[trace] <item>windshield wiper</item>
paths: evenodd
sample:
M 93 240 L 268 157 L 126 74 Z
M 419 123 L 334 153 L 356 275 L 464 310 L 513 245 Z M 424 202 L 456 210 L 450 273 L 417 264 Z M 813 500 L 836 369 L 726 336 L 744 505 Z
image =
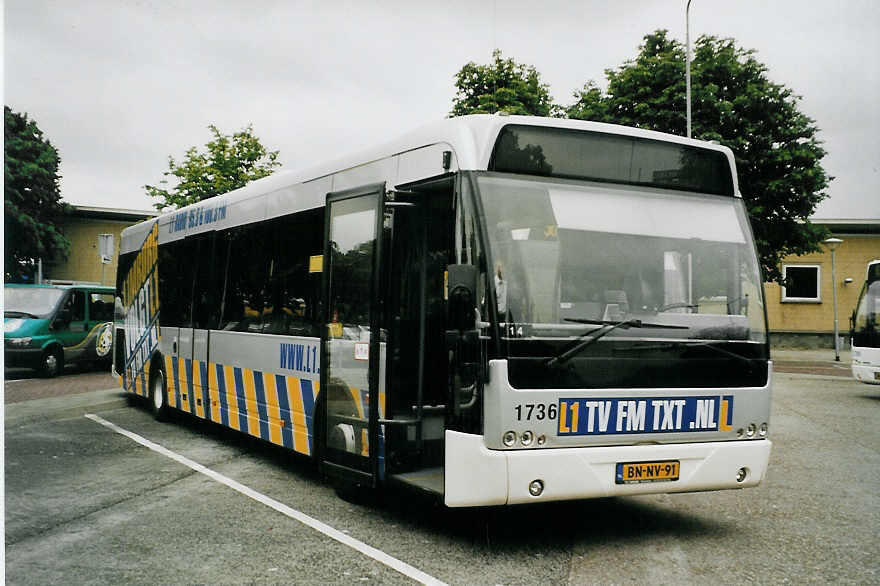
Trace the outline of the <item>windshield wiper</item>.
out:
M 728 343 L 727 340 L 702 341 L 696 340 L 680 340 L 673 342 L 665 342 L 655 345 L 631 347 L 626 349 L 635 351 L 656 350 L 668 349 L 677 346 L 682 345 L 690 347 L 704 347 L 744 363 L 748 368 L 750 372 L 753 371 L 753 364 L 752 359 L 720 347 L 720 345 Z
M 751 373 L 753 369 L 753 364 L 751 359 L 720 347 L 719 346 L 728 342 L 720 339 L 719 341 L 688 342 L 689 346 L 705 347 L 724 355 L 745 363 Z
M 656 312 L 664 312 L 673 309 L 685 308 L 690 309 L 695 309 L 699 308 L 699 304 L 690 304 L 683 302 L 678 303 L 674 303 L 661 306 L 656 309 Z
M 601 325 L 598 329 L 587 332 L 567 350 L 558 355 L 547 360 L 545 364 L 549 367 L 554 367 L 566 362 L 585 348 L 616 329 L 643 328 L 643 327 L 663 329 L 689 329 L 689 326 L 647 323 L 637 319 L 619 321 L 597 320 L 578 318 L 563 318 L 567 321 L 584 324 Z
M 18 318 L 22 317 L 26 317 L 36 319 L 40 316 L 29 313 L 20 311 L 15 311 L 9 310 L 11 311 L 4 311 L 4 317 Z

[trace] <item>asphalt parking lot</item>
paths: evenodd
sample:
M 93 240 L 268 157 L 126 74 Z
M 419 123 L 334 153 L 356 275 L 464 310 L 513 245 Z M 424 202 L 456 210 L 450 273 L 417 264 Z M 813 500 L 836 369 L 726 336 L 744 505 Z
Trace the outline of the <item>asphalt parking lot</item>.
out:
M 760 487 L 748 490 L 611 499 L 495 509 L 447 510 L 428 499 L 396 492 L 379 501 L 351 502 L 339 498 L 310 462 L 186 416 L 166 424 L 155 422 L 144 410 L 130 407 L 118 391 L 107 389 L 14 401 L 40 380 L 6 383 L 6 579 L 8 584 L 109 584 L 387 584 L 437 581 L 452 584 L 528 584 L 879 583 L 877 532 L 880 527 L 880 432 L 876 423 L 880 401 L 880 387 L 864 385 L 845 377 L 782 372 L 776 375 L 770 436 L 774 443 L 768 477 Z M 343 542 L 306 523 L 312 518 L 342 536 Z M 137 442 L 132 435 L 165 449 L 166 454 Z M 383 555 L 421 574 L 403 572 Z M 344 539 L 368 546 L 367 554 Z M 48 385 L 64 384 L 65 376 Z

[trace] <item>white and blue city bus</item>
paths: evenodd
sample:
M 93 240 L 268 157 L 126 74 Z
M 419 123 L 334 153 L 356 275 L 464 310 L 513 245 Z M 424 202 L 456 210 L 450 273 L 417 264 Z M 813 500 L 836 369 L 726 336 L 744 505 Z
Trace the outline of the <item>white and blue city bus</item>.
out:
M 851 326 L 852 358 L 851 367 L 853 375 L 859 381 L 870 384 L 880 384 L 880 260 L 874 260 L 868 263 L 865 282 L 860 293 L 857 305 L 851 317 Z
M 730 150 L 718 145 L 649 131 L 590 122 L 530 117 L 479 115 L 444 120 L 358 156 L 304 172 L 276 174 L 229 193 L 166 214 L 124 231 L 118 272 L 115 369 L 123 389 L 145 398 L 158 418 L 175 408 L 315 458 L 326 474 L 351 486 L 403 485 L 438 495 L 450 507 L 497 505 L 595 497 L 740 488 L 757 485 L 765 475 L 771 446 L 767 436 L 770 409 L 771 367 L 759 265 Z

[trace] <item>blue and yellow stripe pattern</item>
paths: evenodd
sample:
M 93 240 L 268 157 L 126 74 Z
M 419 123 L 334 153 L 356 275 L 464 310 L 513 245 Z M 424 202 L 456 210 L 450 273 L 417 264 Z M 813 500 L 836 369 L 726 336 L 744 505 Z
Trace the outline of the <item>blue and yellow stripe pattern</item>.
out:
M 141 246 L 117 294 L 125 308 L 126 317 L 122 323 L 117 323 L 116 328 L 122 327 L 125 331 L 124 342 L 124 364 L 116 364 L 116 369 L 121 375 L 120 383 L 123 388 L 141 395 L 146 395 L 147 376 L 151 356 L 159 345 L 161 334 L 158 320 L 159 304 L 157 271 L 158 249 L 158 221 L 155 221 Z
M 146 373 L 149 372 L 150 364 L 149 358 L 140 370 L 129 370 L 123 371 L 123 375 L 117 376 L 117 381 L 124 389 L 144 397 L 148 397 L 148 378 Z
M 306 455 L 313 454 L 314 420 L 315 404 L 319 390 L 317 381 L 245 368 L 177 357 L 165 356 L 164 361 L 169 406 Z

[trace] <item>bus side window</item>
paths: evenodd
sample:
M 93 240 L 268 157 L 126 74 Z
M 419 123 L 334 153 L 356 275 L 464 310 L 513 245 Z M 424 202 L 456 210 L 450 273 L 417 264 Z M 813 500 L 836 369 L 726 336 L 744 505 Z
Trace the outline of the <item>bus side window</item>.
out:
M 196 237 L 198 243 L 197 252 L 198 257 L 194 288 L 193 305 L 193 326 L 198 329 L 216 329 L 219 318 L 220 297 L 223 291 L 222 284 L 223 274 L 222 269 L 225 265 L 225 255 L 226 251 L 225 242 L 220 238 L 216 238 L 213 231 Z
M 482 248 L 476 226 L 476 219 L 473 211 L 469 193 L 459 193 L 456 202 L 455 247 L 454 259 L 456 264 L 470 264 L 476 266 L 478 270 L 476 298 L 478 314 L 478 321 L 489 321 L 490 315 L 488 302 L 487 285 L 490 281 L 487 272 L 485 253 Z
M 267 299 L 262 332 L 282 335 L 317 336 L 321 333 L 318 318 L 318 304 L 321 276 L 321 272 L 311 272 L 310 258 L 321 253 L 323 242 L 323 210 L 317 209 L 277 218 L 270 223 L 269 230 L 271 234 L 270 271 L 266 294 Z
M 476 288 L 473 301 L 476 306 L 476 331 L 467 333 L 462 339 L 465 343 L 454 345 L 455 351 L 451 353 L 450 369 L 454 369 L 457 375 L 449 380 L 456 382 L 449 390 L 447 407 L 448 429 L 476 434 L 482 427 L 482 403 L 479 399 L 484 378 L 483 370 L 487 362 L 487 345 L 484 336 L 489 333 L 483 326 L 495 320 L 499 308 L 491 306 L 490 299 L 495 299 L 495 282 L 494 267 L 489 267 L 477 226 L 479 221 L 475 212 L 467 182 L 462 180 L 457 191 L 455 217 L 455 249 L 453 255 L 454 264 L 468 264 L 476 267 Z M 450 328 L 451 324 L 447 323 L 445 328 Z
M 268 251 L 265 242 L 269 238 L 264 225 L 247 225 L 229 230 L 224 237 L 217 241 L 217 247 L 227 247 L 227 261 L 223 271 L 225 296 L 223 300 L 218 329 L 232 331 L 258 333 L 262 331 L 267 279 L 269 266 Z
M 160 309 L 159 318 L 161 326 L 177 327 L 184 326 L 191 327 L 192 298 L 194 277 L 193 270 L 193 264 L 197 254 L 197 246 L 191 237 L 166 244 L 158 248 L 158 263 L 159 297 Z

